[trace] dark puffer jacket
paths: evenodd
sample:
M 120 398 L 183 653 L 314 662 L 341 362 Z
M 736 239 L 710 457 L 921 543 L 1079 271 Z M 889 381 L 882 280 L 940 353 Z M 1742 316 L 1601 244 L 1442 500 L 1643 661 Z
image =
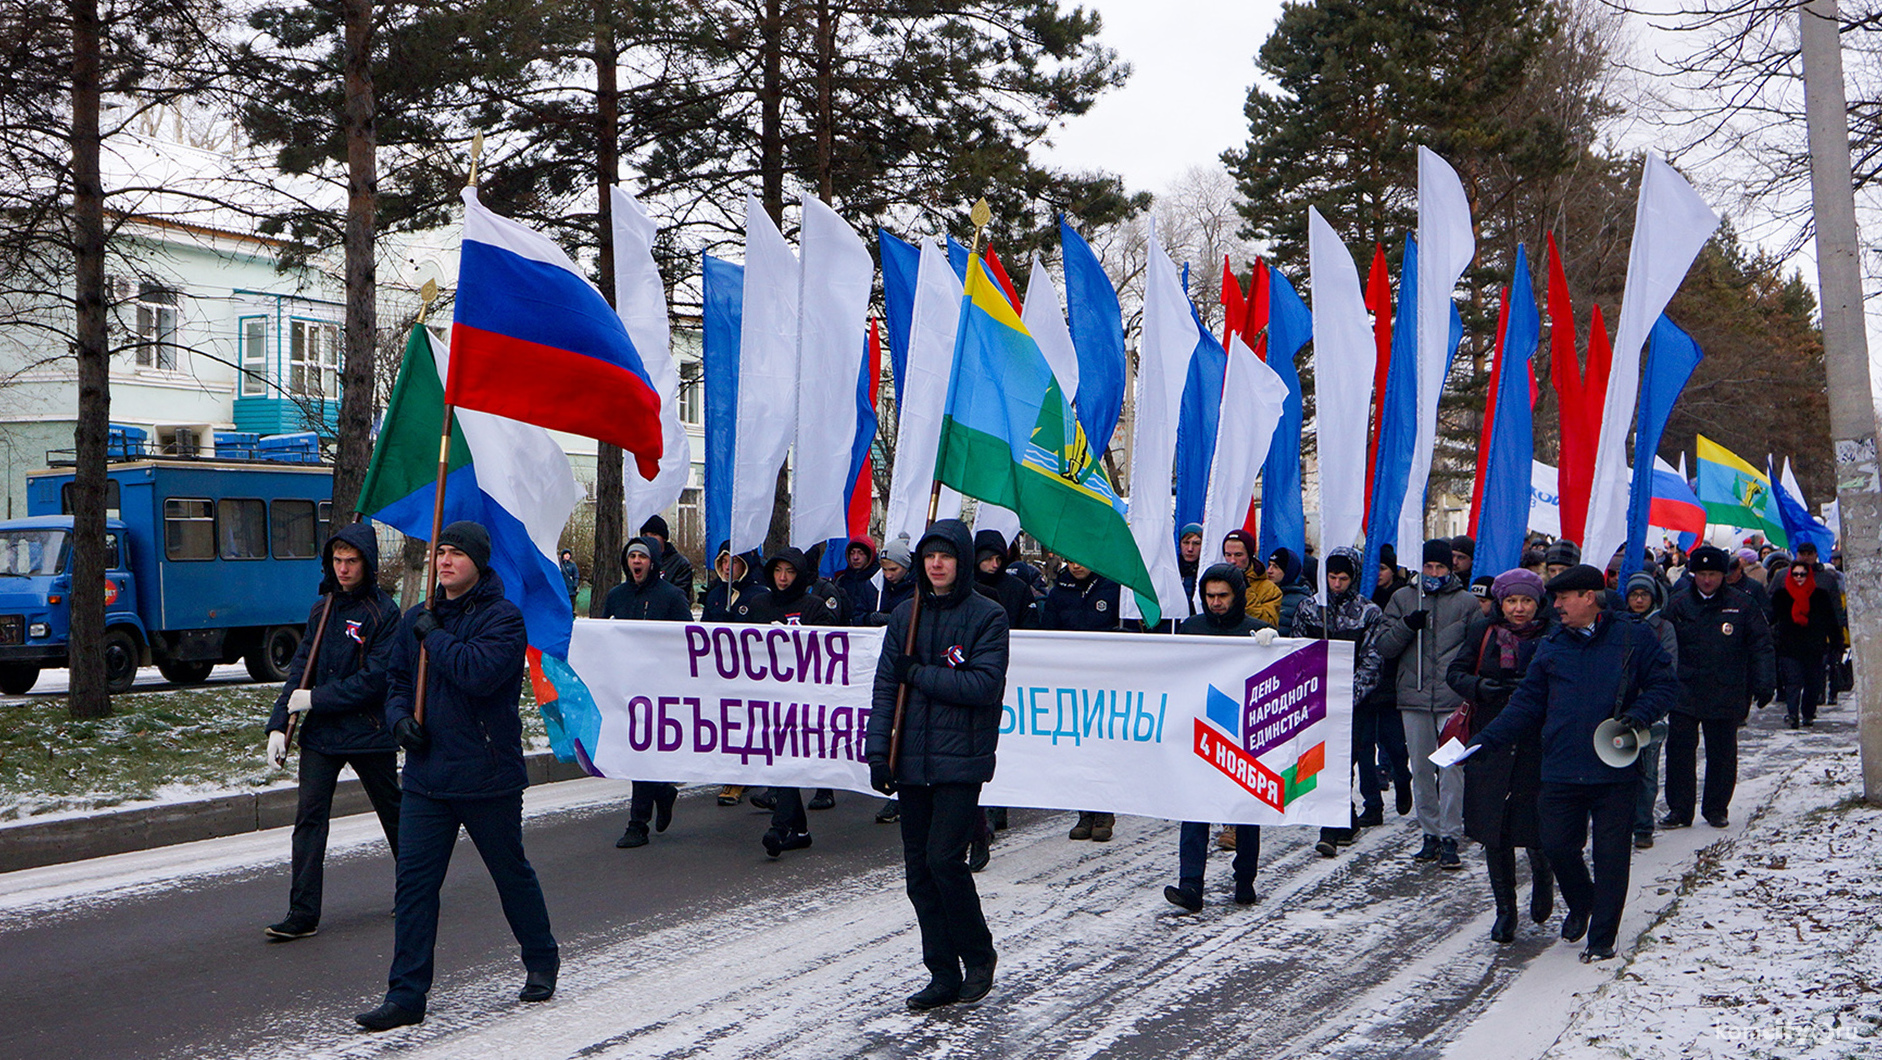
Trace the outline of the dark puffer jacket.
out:
M 1119 584 L 1094 572 L 1089 572 L 1083 581 L 1074 578 L 1068 568 L 1062 567 L 1047 595 L 1040 605 L 1041 628 L 1049 630 L 1084 631 L 1112 631 L 1120 628 L 1120 602 L 1121 590 Z
M 757 550 L 752 550 L 737 557 L 745 568 L 745 573 L 729 583 L 715 578 L 704 598 L 702 620 L 709 622 L 748 621 L 734 613 L 738 603 L 748 602 L 747 597 L 759 591 L 762 574 L 762 558 Z M 722 542 L 718 551 L 721 555 L 729 550 L 727 543 Z
M 389 670 L 400 616 L 394 600 L 377 584 L 378 549 L 371 524 L 357 523 L 341 527 L 322 548 L 323 579 L 319 588 L 324 597 L 313 604 L 301 644 L 288 666 L 286 679 L 266 728 L 271 731 L 286 731 L 288 698 L 300 684 L 328 594 L 335 594 L 314 672 L 312 705 L 295 733 L 302 747 L 332 755 L 392 751 L 397 749 L 384 718 Z M 332 553 L 335 543 L 346 543 L 361 552 L 366 576 L 357 590 L 342 591 L 333 573 Z
M 1177 631 L 1181 635 L 1247 636 L 1261 629 L 1272 628 L 1269 624 L 1246 613 L 1245 609 L 1247 589 L 1246 578 L 1237 566 L 1227 563 L 1219 563 L 1207 569 L 1198 579 L 1197 598 L 1202 601 L 1208 582 L 1223 581 L 1229 585 L 1234 605 L 1227 614 L 1219 615 L 1210 612 L 1205 605 L 1198 613 L 1183 620 Z
M 521 745 L 522 730 L 518 706 L 525 669 L 526 630 L 523 617 L 517 606 L 504 598 L 500 576 L 487 568 L 476 585 L 454 601 L 440 593 L 433 613 L 441 626 L 424 640 L 428 659 L 425 730 L 430 742 L 426 749 L 407 751 L 402 777 L 403 790 L 434 798 L 478 798 L 513 794 L 528 786 Z M 412 715 L 418 643 L 412 629 L 424 605 L 407 610 L 396 635 L 386 716 L 389 727 Z
M 830 580 L 845 596 L 850 614 L 854 616 L 865 616 L 874 611 L 879 598 L 878 578 L 881 568 L 874 540 L 866 534 L 849 540 L 845 550 L 845 567 Z M 861 547 L 866 553 L 867 559 L 862 568 L 847 567 L 848 551 Z
M 908 682 L 897 776 L 900 784 L 985 783 L 993 778 L 1009 654 L 1009 626 L 1000 605 L 975 591 L 972 576 L 972 539 L 964 522 L 950 518 L 935 523 L 917 545 L 916 554 L 937 538 L 950 544 L 961 561 L 956 582 L 945 595 L 933 595 L 918 559 L 916 574 L 921 578 L 922 606 Z M 870 763 L 888 763 L 897 689 L 893 668 L 903 654 L 915 601 L 898 606 L 887 625 L 875 680 L 866 749 Z
M 625 580 L 611 589 L 605 598 L 603 618 L 619 620 L 691 621 L 693 616 L 687 598 L 678 588 L 667 583 L 658 566 L 650 566 L 648 578 L 642 583 L 635 583 L 627 563 L 627 545 L 620 555 Z M 657 545 L 657 539 L 636 538 L 643 543 Z
M 1769 700 L 1776 686 L 1774 646 L 1762 603 L 1724 584 L 1710 599 L 1702 597 L 1694 583 L 1676 593 L 1661 613 L 1674 627 L 1679 649 L 1678 671 L 1680 690 L 1673 712 L 1705 721 L 1732 721 L 1742 726 L 1747 720 L 1752 699 Z
M 845 598 L 830 581 L 816 578 L 816 566 L 799 549 L 787 547 L 772 556 L 763 567 L 764 591 L 751 593 L 732 608 L 732 621 L 762 624 L 818 625 L 848 625 L 848 611 Z M 790 587 L 781 591 L 774 577 L 778 566 L 785 563 L 791 565 L 797 573 Z

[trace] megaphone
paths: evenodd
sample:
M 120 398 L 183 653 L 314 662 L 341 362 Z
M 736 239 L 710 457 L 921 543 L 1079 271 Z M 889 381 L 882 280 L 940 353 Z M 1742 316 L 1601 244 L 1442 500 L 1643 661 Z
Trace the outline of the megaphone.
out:
M 1650 737 L 1648 730 L 1633 728 L 1621 719 L 1612 718 L 1597 725 L 1593 739 L 1594 752 L 1606 764 L 1612 767 L 1621 768 L 1634 765 L 1642 748 L 1648 744 Z

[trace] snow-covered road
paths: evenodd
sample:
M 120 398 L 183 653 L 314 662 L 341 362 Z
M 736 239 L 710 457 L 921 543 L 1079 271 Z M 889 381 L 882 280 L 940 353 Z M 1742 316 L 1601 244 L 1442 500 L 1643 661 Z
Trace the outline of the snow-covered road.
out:
M 375 1002 L 391 930 L 383 914 L 330 919 L 317 939 L 272 948 L 260 942 L 261 905 L 235 927 L 203 925 L 235 946 L 227 968 L 197 968 L 200 990 L 181 995 L 230 999 L 190 1043 L 154 1034 L 146 1055 L 500 1057 L 960 1057 L 1521 1057 L 1563 1053 L 1571 1020 L 1614 982 L 1623 962 L 1584 966 L 1556 936 L 1561 914 L 1543 928 L 1525 922 L 1513 946 L 1489 942 L 1490 904 L 1480 857 L 1466 853 L 1467 871 L 1449 873 L 1408 860 L 1416 837 L 1408 818 L 1368 831 L 1336 860 L 1316 855 L 1311 830 L 1268 829 L 1255 908 L 1229 905 L 1226 855 L 1211 862 L 1209 905 L 1198 917 L 1176 916 L 1160 894 L 1174 874 L 1175 824 L 1126 818 L 1110 845 L 1067 842 L 1069 816 L 1019 811 L 979 883 L 1002 959 L 993 995 L 982 1005 L 911 1016 L 900 1000 L 920 984 L 917 939 L 889 828 L 866 823 L 873 803 L 855 795 L 813 822 L 819 845 L 769 866 L 756 851 L 761 817 L 711 806 L 706 792 L 688 793 L 674 833 L 630 854 L 611 849 L 625 785 L 585 780 L 532 791 L 528 843 L 547 887 L 565 953 L 560 993 L 550 1004 L 526 1007 L 512 1000 L 520 975 L 472 853 L 462 850 L 452 885 L 472 883 L 459 905 L 480 905 L 487 952 L 465 954 L 448 927 L 427 1022 L 375 1037 L 355 1032 L 348 1017 Z M 84 926 L 110 909 L 158 911 L 178 891 L 203 895 L 195 910 L 245 906 L 216 892 L 266 893 L 265 913 L 278 907 L 288 838 L 276 831 L 0 877 L 0 970 L 0 990 L 31 979 L 17 961 L 59 953 L 64 921 L 75 944 L 96 944 Z M 1809 748 L 1852 743 L 1852 710 L 1846 704 L 1805 735 L 1774 730 L 1769 712 L 1746 731 L 1732 828 L 1675 831 L 1635 859 L 1623 950 L 1667 909 L 1702 850 L 1740 832 Z M 305 981 L 262 1011 L 247 1011 L 226 979 L 255 964 L 260 949 L 267 974 Z M 360 817 L 336 826 L 337 861 L 383 874 L 383 845 Z M 46 1055 L 28 1036 L 0 1031 L 0 1055 Z M 336 1003 L 331 977 L 340 965 L 353 977 Z

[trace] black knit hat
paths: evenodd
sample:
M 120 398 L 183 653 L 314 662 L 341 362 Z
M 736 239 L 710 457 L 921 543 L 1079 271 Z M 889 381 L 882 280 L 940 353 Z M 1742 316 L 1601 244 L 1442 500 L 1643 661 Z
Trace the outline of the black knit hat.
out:
M 1454 564 L 1452 542 L 1447 538 L 1435 538 L 1425 542 L 1423 548 L 1422 563 L 1439 563 L 1448 570 L 1453 568 Z
M 1732 559 L 1723 549 L 1708 544 L 1696 548 L 1690 553 L 1687 567 L 1688 573 L 1708 572 L 1727 573 Z
M 480 572 L 488 570 L 491 553 L 491 542 L 487 530 L 479 524 L 469 521 L 457 521 L 445 527 L 439 534 L 436 544 L 440 547 L 448 545 L 462 552 L 474 561 Z
M 671 538 L 668 525 L 663 516 L 656 514 L 647 519 L 638 530 L 639 535 L 644 536 L 651 534 L 656 535 L 664 542 Z
M 1601 591 L 1607 587 L 1605 578 L 1602 572 L 1594 566 L 1586 564 L 1577 564 L 1562 572 L 1547 582 L 1546 589 L 1552 594 L 1570 591 Z
M 1452 550 L 1474 559 L 1475 542 L 1473 538 L 1468 535 L 1458 535 L 1450 540 Z
M 1581 562 L 1581 549 L 1575 541 L 1562 539 L 1550 544 L 1545 551 L 1545 565 L 1575 566 Z

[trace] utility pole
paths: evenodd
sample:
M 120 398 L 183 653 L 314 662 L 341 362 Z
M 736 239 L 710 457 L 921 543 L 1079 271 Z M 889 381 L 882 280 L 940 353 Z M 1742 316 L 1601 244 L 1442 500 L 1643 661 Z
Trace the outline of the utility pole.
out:
M 1866 338 L 1837 0 L 1811 0 L 1799 9 L 1801 55 L 1804 77 L 1825 369 L 1841 519 L 1843 552 L 1859 708 L 1859 731 L 1865 800 L 1882 805 L 1882 636 L 1874 635 L 1882 629 L 1882 482 L 1878 482 L 1877 433 Z

